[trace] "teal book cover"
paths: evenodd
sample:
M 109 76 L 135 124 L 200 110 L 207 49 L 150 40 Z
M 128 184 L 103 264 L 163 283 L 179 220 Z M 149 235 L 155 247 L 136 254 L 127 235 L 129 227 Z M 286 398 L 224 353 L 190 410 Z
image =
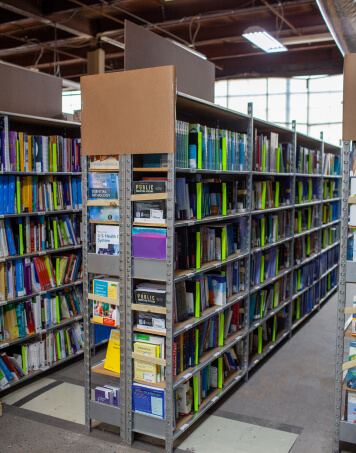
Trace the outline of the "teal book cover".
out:
M 356 367 L 353 367 L 347 371 L 347 387 L 349 388 L 356 389 Z M 354 360 L 356 359 L 356 341 L 351 341 L 350 343 L 349 356 L 349 361 Z

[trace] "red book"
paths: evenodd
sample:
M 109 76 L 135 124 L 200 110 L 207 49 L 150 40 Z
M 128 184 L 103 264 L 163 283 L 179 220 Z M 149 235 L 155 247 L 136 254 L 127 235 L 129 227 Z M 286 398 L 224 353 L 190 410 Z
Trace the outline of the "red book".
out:
M 8 357 L 6 353 L 2 353 L 4 354 L 1 354 L 1 357 L 5 363 L 5 364 L 11 373 L 14 374 L 15 372 L 15 377 L 14 375 L 15 380 L 21 379 L 21 376 L 16 369 L 11 361 Z M 17 376 L 17 379 L 16 378 Z
M 41 269 L 40 260 L 38 257 L 34 257 L 33 260 L 36 270 L 41 287 L 42 292 L 44 289 L 45 291 L 45 282 L 43 279 L 43 273 Z
M 239 304 L 237 301 L 237 303 L 233 305 L 232 311 L 231 326 L 231 330 L 237 332 L 239 329 Z
M 30 301 L 26 301 L 24 302 L 26 317 L 27 323 L 27 327 L 30 335 L 35 333 L 35 328 L 33 318 L 32 310 L 32 306 Z

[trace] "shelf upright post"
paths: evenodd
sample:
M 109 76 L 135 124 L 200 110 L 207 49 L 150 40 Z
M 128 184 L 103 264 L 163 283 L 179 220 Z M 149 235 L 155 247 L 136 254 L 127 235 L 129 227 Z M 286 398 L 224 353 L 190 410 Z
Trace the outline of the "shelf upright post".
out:
M 252 173 L 253 169 L 253 152 L 254 148 L 253 117 L 253 102 L 248 103 L 248 115 L 250 118 L 247 131 L 247 170 L 248 168 L 247 182 L 246 207 L 248 211 L 247 227 L 247 231 L 246 235 L 247 239 L 246 244 L 248 254 L 245 261 L 245 292 L 247 289 L 247 294 L 245 298 L 244 315 L 244 330 L 249 331 L 249 318 L 250 296 L 250 290 L 251 284 L 250 280 L 251 256 L 251 246 L 252 204 L 253 182 L 253 177 Z M 246 370 L 244 381 L 248 382 L 249 354 L 249 333 L 246 337 L 244 351 L 243 366 Z
M 344 141 L 342 147 L 342 154 L 340 159 L 342 175 L 342 195 L 341 218 L 341 233 L 340 248 L 339 271 L 339 285 L 337 311 L 336 357 L 335 376 L 334 422 L 333 453 L 339 453 L 340 432 L 342 423 L 341 418 L 342 396 L 342 388 L 343 376 L 342 367 L 344 355 L 344 330 L 345 318 L 344 313 L 346 301 L 346 276 L 347 254 L 347 239 L 349 211 L 348 201 L 349 191 L 349 178 L 350 141 Z M 353 424 L 350 429 L 355 429 Z
M 89 238 L 88 215 L 87 201 L 88 199 L 88 160 L 87 156 L 81 156 L 82 174 L 82 211 L 83 233 L 83 289 L 84 311 L 84 358 L 85 374 L 84 378 L 85 388 L 85 428 L 89 433 L 91 429 L 90 406 L 91 394 L 91 346 L 90 342 L 91 338 L 90 331 L 90 319 L 91 311 L 89 308 L 89 302 L 88 298 L 89 288 L 88 258 Z
M 296 122 L 294 119 L 292 122 L 293 135 L 292 142 L 292 147 L 291 166 L 290 170 L 291 174 L 290 176 L 291 180 L 291 203 L 292 207 L 291 214 L 290 237 L 292 238 L 291 242 L 290 255 L 290 261 L 291 275 L 289 279 L 289 297 L 291 301 L 289 305 L 288 321 L 287 330 L 289 333 L 289 339 L 292 335 L 292 319 L 293 315 L 292 308 L 293 305 L 292 298 L 294 290 L 294 268 L 295 264 L 294 259 L 294 234 L 295 212 L 295 204 L 296 182 L 296 159 L 297 139 Z
M 175 213 L 175 153 L 167 153 L 168 172 L 167 177 L 167 248 L 166 271 L 166 363 L 166 407 L 165 430 L 165 447 L 166 453 L 171 453 L 173 450 L 173 431 L 175 415 L 175 402 L 173 384 L 173 345 L 174 341 L 173 334 L 174 312 L 174 263 Z
M 123 173 L 125 180 L 125 190 L 124 194 L 125 213 L 123 225 L 125 225 L 125 272 L 126 294 L 125 298 L 126 304 L 126 327 L 125 329 L 126 333 L 125 354 L 127 358 L 126 375 L 126 433 L 126 443 L 131 446 L 132 443 L 132 411 L 133 407 L 132 402 L 132 388 L 133 378 L 131 357 L 132 351 L 132 341 L 133 329 L 132 325 L 133 319 L 131 308 L 133 293 L 132 270 L 131 241 L 132 241 L 131 202 L 132 178 L 132 155 L 125 155 L 125 168 Z

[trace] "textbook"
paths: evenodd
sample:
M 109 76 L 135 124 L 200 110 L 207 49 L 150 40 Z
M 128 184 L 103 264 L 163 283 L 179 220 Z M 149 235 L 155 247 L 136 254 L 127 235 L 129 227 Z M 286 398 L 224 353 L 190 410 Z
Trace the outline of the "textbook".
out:
M 119 231 L 119 226 L 109 225 L 96 225 L 96 253 L 99 254 L 115 255 L 119 255 L 120 250 L 119 249 L 120 238 Z
M 134 359 L 134 378 L 139 380 L 146 381 L 151 383 L 155 383 L 160 382 L 161 379 L 160 366 L 143 360 Z M 144 342 L 134 341 L 134 352 L 142 355 L 156 358 L 160 356 L 160 347 L 161 346 Z
M 104 368 L 108 370 L 113 372 L 120 373 L 120 330 L 112 329 L 111 331 L 104 364 Z
M 149 201 L 134 202 L 134 222 L 141 223 L 159 223 L 163 224 L 166 223 L 166 204 L 164 200 L 151 200 Z
M 132 230 L 132 256 L 135 257 L 141 258 L 162 259 L 166 259 L 166 243 L 167 229 L 157 228 L 133 227 Z
M 148 283 L 142 283 L 138 284 L 134 292 L 135 296 L 135 303 L 140 304 L 153 305 L 165 307 L 166 303 L 166 286 L 161 284 L 156 283 L 152 283 L 146 282 Z
M 136 383 L 132 383 L 132 393 L 133 411 L 138 413 L 147 414 L 158 418 L 165 419 L 165 390 Z
M 119 306 L 117 305 L 104 302 L 100 301 L 93 301 L 93 321 L 102 324 L 112 326 L 120 326 L 120 319 Z M 93 291 L 94 295 L 106 297 L 119 300 L 119 279 L 115 278 L 108 279 L 93 279 Z
M 119 222 L 120 218 L 119 217 L 119 207 L 105 206 L 98 207 L 96 206 L 90 206 L 89 209 L 89 216 L 90 220 L 97 221 L 110 221 Z
M 133 193 L 136 194 L 145 194 L 162 193 L 166 192 L 166 181 L 161 181 L 153 180 L 145 181 L 141 180 L 143 181 L 134 181 L 133 184 Z
M 118 199 L 119 189 L 119 173 L 109 173 L 89 172 L 89 200 L 108 199 Z

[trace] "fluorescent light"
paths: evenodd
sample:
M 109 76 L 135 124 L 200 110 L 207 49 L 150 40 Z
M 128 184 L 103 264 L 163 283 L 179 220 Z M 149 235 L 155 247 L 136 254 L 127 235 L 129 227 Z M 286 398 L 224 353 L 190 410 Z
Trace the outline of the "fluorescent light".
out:
M 109 37 L 105 36 L 101 36 L 100 39 L 102 41 L 112 45 L 116 47 L 118 47 L 122 49 L 125 49 L 125 45 L 124 44 Z
M 242 36 L 263 50 L 268 53 L 279 52 L 287 51 L 287 49 L 284 45 L 274 38 L 267 32 L 262 28 L 258 26 L 253 26 L 246 29 Z

